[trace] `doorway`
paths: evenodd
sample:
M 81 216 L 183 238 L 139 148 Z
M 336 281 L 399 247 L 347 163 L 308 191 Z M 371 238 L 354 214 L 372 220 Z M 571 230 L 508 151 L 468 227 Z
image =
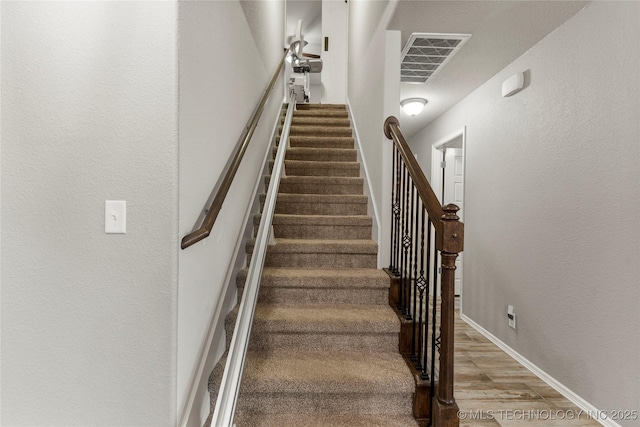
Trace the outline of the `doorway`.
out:
M 432 147 L 431 183 L 440 203 L 444 205 L 451 203 L 456 204 L 460 209 L 457 213 L 461 221 L 464 221 L 464 194 L 466 127 L 464 127 L 434 143 Z M 462 297 L 463 287 L 463 253 L 460 253 L 456 261 L 455 284 L 456 305 L 459 306 Z
M 321 55 L 322 51 L 321 47 L 322 43 L 322 22 L 323 4 L 322 0 L 286 0 L 285 38 L 284 46 L 289 46 L 292 37 L 296 32 L 298 20 L 303 19 L 302 33 L 307 43 L 303 50 L 305 54 Z M 310 103 L 320 103 L 323 92 L 321 77 L 321 73 L 309 73 L 310 95 Z M 284 75 L 285 82 L 284 87 L 285 99 L 288 99 L 288 95 L 289 79 L 292 73 L 292 67 L 286 65 Z

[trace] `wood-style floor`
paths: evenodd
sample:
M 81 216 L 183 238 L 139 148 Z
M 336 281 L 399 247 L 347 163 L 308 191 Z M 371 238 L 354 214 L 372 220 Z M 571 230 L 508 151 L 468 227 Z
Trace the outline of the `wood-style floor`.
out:
M 520 364 L 460 318 L 457 312 L 455 335 L 455 397 L 461 412 L 460 427 L 478 426 L 482 427 L 495 426 L 601 426 L 596 420 L 591 419 L 575 405 Z

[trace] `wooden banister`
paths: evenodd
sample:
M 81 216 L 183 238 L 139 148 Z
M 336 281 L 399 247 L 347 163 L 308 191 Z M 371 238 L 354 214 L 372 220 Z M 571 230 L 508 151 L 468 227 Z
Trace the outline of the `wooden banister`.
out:
M 432 188 L 409 147 L 402 133 L 399 128 L 399 121 L 395 116 L 390 116 L 385 120 L 384 127 L 384 133 L 386 137 L 394 142 L 411 176 L 419 196 L 423 203 L 436 230 L 436 244 L 438 249 L 446 252 L 457 253 L 463 251 L 463 228 L 462 223 L 449 221 L 444 223 L 442 220 L 445 215 L 445 211 L 439 201 Z
M 207 210 L 201 225 L 183 238 L 181 242 L 181 249 L 184 249 L 204 239 L 209 236 L 217 218 L 233 180 L 248 146 L 254 133 L 267 101 L 283 67 L 286 55 L 284 55 L 278 65 L 249 123 L 242 133 L 241 138 L 242 142 L 234 154 L 228 169 L 214 198 Z
M 418 418 L 430 418 L 434 427 L 455 427 L 459 426 L 458 409 L 454 396 L 454 365 L 455 263 L 459 253 L 463 251 L 464 226 L 457 215 L 458 206 L 451 204 L 442 206 L 400 131 L 398 118 L 391 116 L 384 121 L 384 135 L 394 143 L 394 170 L 397 175 L 393 177 L 395 187 L 392 191 L 392 215 L 396 218 L 391 227 L 391 261 L 388 271 L 397 289 L 393 292 L 394 302 L 407 326 L 413 321 L 411 332 L 403 335 L 415 342 L 401 343 L 400 348 L 411 348 L 411 362 L 416 361 L 423 379 L 431 378 L 431 389 L 426 398 L 429 402 L 414 402 L 414 407 L 426 408 L 422 414 L 417 414 Z M 432 367 L 435 359 L 435 348 L 440 349 L 437 388 L 435 382 L 435 372 L 425 369 L 426 361 L 422 352 L 424 343 L 428 342 L 427 338 L 416 338 L 416 330 L 421 331 L 429 326 L 426 320 L 424 325 L 421 316 L 424 304 L 423 294 L 429 294 L 429 279 L 423 273 L 425 231 L 424 210 L 435 231 L 435 246 L 440 254 L 440 336 L 436 338 L 436 262 L 433 262 L 434 271 L 431 286 L 434 293 L 431 329 L 433 336 L 431 344 L 432 355 L 431 359 Z M 422 217 L 421 233 L 417 233 L 418 225 L 408 224 L 414 217 L 416 221 Z M 412 185 L 421 203 L 414 203 Z M 408 209 L 415 210 L 413 214 L 401 214 Z M 405 169 L 411 179 L 403 178 Z M 422 240 L 418 251 L 417 239 Z M 427 249 L 427 266 L 430 257 Z M 396 161 L 399 152 L 401 162 Z M 417 264 L 421 270 L 417 276 Z M 420 316 L 416 325 L 416 315 Z M 423 208 L 422 214 L 417 212 Z
M 384 132 L 386 137 L 394 142 L 415 184 L 419 196 L 422 200 L 427 211 L 430 219 L 433 224 L 439 224 L 444 213 L 441 205 L 438 199 L 408 145 L 399 128 L 399 121 L 395 116 L 389 116 L 384 123 Z

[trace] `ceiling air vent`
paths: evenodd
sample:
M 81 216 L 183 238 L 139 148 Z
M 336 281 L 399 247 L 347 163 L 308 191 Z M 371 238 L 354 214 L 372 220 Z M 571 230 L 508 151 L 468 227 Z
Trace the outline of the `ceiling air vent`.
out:
M 414 83 L 424 83 L 438 72 L 454 55 L 465 43 L 472 36 L 468 34 L 448 34 L 426 33 L 412 33 L 402 52 L 401 71 L 401 82 Z

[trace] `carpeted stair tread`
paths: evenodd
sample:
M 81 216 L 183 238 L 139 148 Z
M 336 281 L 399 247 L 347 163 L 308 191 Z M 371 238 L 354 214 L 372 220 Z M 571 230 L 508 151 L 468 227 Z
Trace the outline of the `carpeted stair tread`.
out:
M 381 353 L 339 352 L 322 351 L 316 352 L 271 350 L 266 352 L 258 351 L 248 352 L 242 384 L 241 395 L 245 393 L 343 393 L 364 394 L 373 393 L 388 394 L 413 392 L 414 382 L 401 355 L 387 352 Z
M 350 119 L 346 116 L 335 116 L 312 114 L 293 114 L 292 121 L 292 125 L 308 125 L 331 126 L 351 127 Z M 284 114 L 280 119 L 280 125 L 283 125 L 285 120 Z
M 334 148 L 353 149 L 355 145 L 354 137 L 337 137 L 315 136 L 311 135 L 307 136 L 290 136 L 289 140 L 291 147 Z M 278 137 L 275 142 L 279 143 L 280 138 Z
M 290 177 L 289 176 L 281 178 L 284 180 L 296 181 L 308 183 L 319 183 L 331 185 L 336 185 L 344 183 L 357 183 L 362 184 L 364 183 L 364 179 L 360 177 L 322 177 L 324 176 L 311 177 L 301 176 L 303 177 L 294 176 Z
M 293 268 L 265 268 L 262 275 L 261 288 L 274 286 L 281 287 L 335 288 L 346 288 L 350 289 L 359 288 L 374 288 L 389 289 L 389 276 L 381 270 L 364 268 L 362 269 L 315 269 Z M 247 269 L 243 269 L 239 274 L 239 279 L 243 284 L 247 273 Z
M 259 303 L 281 303 L 288 304 L 294 301 L 300 304 L 375 304 L 388 306 L 389 278 L 383 271 L 372 268 L 364 269 L 318 269 L 284 268 L 266 267 L 262 273 L 259 295 Z M 239 293 L 242 293 L 248 270 L 244 269 L 237 274 L 236 282 Z
M 337 117 L 346 118 L 348 117 L 348 113 L 346 109 L 337 109 L 301 109 L 294 111 L 294 117 Z
M 309 110 L 324 110 L 328 109 L 333 110 L 339 110 L 346 111 L 346 104 L 296 104 L 296 111 Z
M 269 246 L 265 259 L 265 266 L 270 267 L 313 268 L 375 268 L 377 264 L 377 244 L 371 240 L 361 239 L 296 239 L 276 238 L 274 245 Z M 254 240 L 247 243 L 247 252 L 250 258 L 252 256 Z
M 259 332 L 310 333 L 324 334 L 328 333 L 341 334 L 382 334 L 386 333 L 397 334 L 399 330 L 399 321 L 397 316 L 393 311 L 382 305 L 343 304 L 259 304 L 255 309 L 254 326 Z
M 280 179 L 279 193 L 310 194 L 358 195 L 362 195 L 363 191 L 364 179 L 360 177 L 337 177 L 315 176 L 287 176 Z M 266 185 L 268 185 L 270 177 L 265 178 Z
M 318 161 L 314 160 L 310 161 L 306 160 L 285 160 L 285 171 L 288 176 L 343 176 L 360 177 L 360 166 L 358 162 L 338 161 Z
M 277 351 L 294 353 L 300 350 L 310 352 L 353 352 L 356 348 L 358 353 L 398 353 L 400 322 L 394 312 L 381 304 L 333 304 L 329 303 L 319 304 L 308 303 L 293 305 L 286 303 L 261 303 L 256 306 L 249 346 L 250 351 Z M 237 317 L 237 306 L 227 317 L 227 330 L 231 331 Z
M 316 393 L 246 393 L 238 403 L 238 413 L 245 411 L 253 413 L 284 414 L 314 414 L 320 418 L 327 414 L 381 414 L 388 415 L 392 414 L 405 415 L 412 412 L 412 393 L 395 394 L 361 393 L 357 394 L 349 393 L 322 394 Z
M 287 150 L 285 157 L 286 160 L 322 161 L 341 162 L 357 162 L 357 153 L 355 149 L 328 148 L 306 147 L 292 147 Z
M 297 254 L 320 254 L 324 253 L 333 254 L 372 254 L 377 255 L 378 246 L 373 240 L 357 239 L 353 240 L 349 239 L 344 240 L 332 239 L 287 239 L 275 238 L 275 244 L 269 246 L 268 252 L 288 253 Z M 253 239 L 247 243 L 247 252 L 251 254 L 256 240 Z
M 307 215 L 285 214 L 275 214 L 272 221 L 273 230 L 275 238 L 318 239 L 371 239 L 371 232 L 372 220 L 370 216 L 366 215 Z M 254 215 L 254 237 L 257 233 L 257 229 L 261 219 L 261 214 Z
M 316 415 L 304 414 L 263 414 L 239 413 L 236 417 L 234 421 L 238 427 L 418 427 L 417 422 L 411 416 L 395 415 L 343 414 L 345 415 L 328 414 L 324 414 L 320 417 Z
M 320 126 L 329 126 L 350 127 L 350 122 L 349 118 L 335 117 L 309 116 L 293 116 L 292 123 L 293 126 L 305 125 Z M 282 124 L 284 121 L 282 119 Z
M 267 278 L 271 277 L 278 278 L 296 278 L 304 280 L 305 285 L 322 288 L 323 287 L 339 287 L 343 286 L 352 287 L 372 287 L 389 288 L 389 277 L 384 271 L 373 268 L 326 269 L 308 268 L 265 268 L 263 272 L 263 277 Z
M 349 205 L 354 204 L 359 204 L 366 205 L 368 202 L 367 196 L 361 194 L 357 195 L 342 195 L 320 194 L 297 194 L 279 193 L 277 197 L 277 202 L 283 201 L 284 202 L 310 203 L 315 204 L 345 204 Z M 262 203 L 266 197 L 266 193 L 260 194 L 261 201 Z
M 315 147 L 292 147 L 287 150 L 285 157 L 285 161 L 327 162 L 342 163 L 357 163 L 357 153 L 355 149 L 351 148 L 316 147 Z M 278 149 L 274 146 L 273 152 L 274 158 Z
M 277 199 L 276 208 L 275 213 L 330 215 L 363 215 L 367 213 L 368 205 L 368 198 L 362 194 L 356 195 L 307 194 L 283 193 L 279 193 Z M 262 209 L 266 196 L 264 193 L 259 196 Z
M 292 125 L 290 129 L 290 135 L 293 136 L 305 135 L 328 136 L 352 136 L 352 131 L 350 127 L 330 127 L 314 125 Z
M 272 225 L 314 225 L 319 226 L 323 225 L 346 226 L 372 226 L 372 218 L 367 215 L 309 215 L 287 214 L 275 214 L 273 218 Z M 256 214 L 254 217 L 254 225 L 258 225 L 261 218 L 261 214 Z

